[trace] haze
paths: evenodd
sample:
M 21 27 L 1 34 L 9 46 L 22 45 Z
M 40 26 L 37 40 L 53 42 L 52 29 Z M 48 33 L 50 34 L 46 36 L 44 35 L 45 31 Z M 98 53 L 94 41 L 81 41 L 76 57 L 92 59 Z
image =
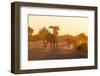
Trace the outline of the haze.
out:
M 84 34 L 88 35 L 88 18 L 86 17 L 69 17 L 65 16 L 67 17 L 59 16 L 44 16 L 40 15 L 42 16 L 34 15 L 29 15 L 28 18 L 29 19 L 28 22 L 28 26 L 30 26 L 33 30 L 34 28 L 34 33 L 32 34 L 37 34 L 39 31 L 39 29 L 44 27 L 45 26 L 48 30 L 49 28 L 47 27 L 52 26 L 59 26 L 60 30 L 59 31 L 59 35 L 67 35 L 65 34 L 77 35 L 81 33 L 86 33 Z

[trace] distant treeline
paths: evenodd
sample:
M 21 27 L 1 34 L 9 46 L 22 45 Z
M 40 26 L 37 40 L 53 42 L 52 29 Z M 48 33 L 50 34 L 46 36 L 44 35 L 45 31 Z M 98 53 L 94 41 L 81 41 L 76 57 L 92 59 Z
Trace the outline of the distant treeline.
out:
M 88 39 L 87 35 L 86 35 L 83 33 L 81 33 L 75 36 L 68 34 L 59 36 L 59 30 L 60 30 L 59 26 L 50 26 L 49 29 L 52 29 L 52 33 L 45 27 L 39 29 L 39 30 L 38 34 L 34 35 L 33 35 L 35 30 L 30 27 L 28 27 L 28 41 L 43 41 L 44 46 L 46 49 L 46 45 L 49 43 L 50 43 L 52 48 L 52 45 L 55 49 L 56 48 L 58 47 L 58 43 L 65 42 L 67 42 L 69 45 L 70 47 L 70 44 L 74 44 L 74 46 L 77 45 L 75 46 L 80 45 L 81 45 L 85 44 L 87 47 Z

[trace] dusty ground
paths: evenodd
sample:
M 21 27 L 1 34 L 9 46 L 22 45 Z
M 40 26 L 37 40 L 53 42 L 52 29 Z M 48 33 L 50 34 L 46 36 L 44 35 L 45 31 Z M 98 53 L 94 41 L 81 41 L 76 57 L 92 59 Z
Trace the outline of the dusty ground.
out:
M 43 46 L 42 41 L 37 41 L 39 42 L 35 41 L 37 42 L 29 42 L 28 47 L 28 60 L 40 60 L 55 59 L 68 59 L 83 58 L 87 58 L 87 51 L 78 50 L 72 49 L 68 49 L 66 45 L 67 45 L 65 42 L 61 43 L 59 43 L 59 48 L 51 49 L 50 50 L 49 43 L 46 49 L 43 48 Z M 81 51 L 83 52 L 80 52 Z

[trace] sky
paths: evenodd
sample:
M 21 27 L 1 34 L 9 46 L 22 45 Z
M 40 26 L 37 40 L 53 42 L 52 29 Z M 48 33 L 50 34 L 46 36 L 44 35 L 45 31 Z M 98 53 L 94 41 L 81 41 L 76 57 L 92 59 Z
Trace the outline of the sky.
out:
M 84 34 L 88 35 L 88 18 L 86 17 L 75 17 L 61 16 L 49 16 L 35 15 L 28 15 L 28 26 L 30 26 L 33 30 L 34 28 L 34 33 L 32 34 L 37 34 L 39 31 L 39 29 L 44 27 L 45 26 L 51 33 L 51 29 L 50 31 L 49 26 L 59 26 L 60 30 L 59 31 L 59 35 L 68 35 L 66 34 L 74 35 L 74 36 L 79 34 L 82 33 L 86 33 Z

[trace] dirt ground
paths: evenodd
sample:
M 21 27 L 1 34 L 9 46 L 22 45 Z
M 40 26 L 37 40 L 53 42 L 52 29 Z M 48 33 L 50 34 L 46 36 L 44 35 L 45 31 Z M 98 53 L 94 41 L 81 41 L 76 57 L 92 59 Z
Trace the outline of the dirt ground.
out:
M 28 60 L 46 60 L 50 59 L 48 60 L 53 59 L 70 59 L 83 58 L 87 58 L 88 57 L 87 54 L 88 54 L 86 49 L 86 51 L 72 49 L 68 49 L 66 45 L 67 45 L 66 42 L 58 43 L 58 48 L 56 48 L 50 49 L 49 44 L 48 45 L 46 49 L 42 47 L 44 46 L 43 45 L 42 41 L 35 41 L 37 42 L 33 41 L 35 42 L 29 42 L 28 47 Z M 81 51 L 83 52 L 80 52 Z

